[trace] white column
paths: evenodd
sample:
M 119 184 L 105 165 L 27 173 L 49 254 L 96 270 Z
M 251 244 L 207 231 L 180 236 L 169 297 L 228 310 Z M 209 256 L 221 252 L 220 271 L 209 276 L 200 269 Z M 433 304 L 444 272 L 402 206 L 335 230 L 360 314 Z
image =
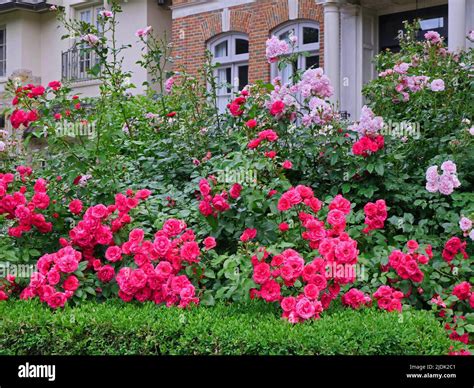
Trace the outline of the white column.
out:
M 362 38 L 358 26 L 360 22 L 360 13 L 359 6 L 348 5 L 341 8 L 341 51 L 340 55 L 341 61 L 340 66 L 341 70 L 340 77 L 340 111 L 346 111 L 350 114 L 350 118 L 354 120 L 358 118 L 360 110 L 358 101 L 361 93 L 361 80 L 359 74 L 359 70 L 362 65 L 361 61 L 363 56 L 358 54 L 362 49 Z
M 448 0 L 448 49 L 451 51 L 457 51 L 466 47 L 466 36 L 468 32 L 466 29 L 466 0 Z
M 339 101 L 340 93 L 340 16 L 339 7 L 336 2 L 326 1 L 324 4 L 324 68 L 325 72 L 329 77 L 334 89 L 334 94 L 331 99 L 334 102 Z

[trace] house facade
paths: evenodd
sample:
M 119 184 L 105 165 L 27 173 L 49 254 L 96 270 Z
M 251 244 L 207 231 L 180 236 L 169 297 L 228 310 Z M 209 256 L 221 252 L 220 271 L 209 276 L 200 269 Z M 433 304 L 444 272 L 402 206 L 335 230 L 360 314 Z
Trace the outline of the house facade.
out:
M 309 57 L 301 55 L 295 65 L 302 70 L 312 66 L 322 66 L 330 78 L 334 88 L 333 102 L 339 102 L 339 109 L 348 113 L 352 119 L 356 119 L 364 102 L 361 92 L 363 85 L 376 76 L 372 58 L 383 49 L 398 50 L 397 37 L 402 29 L 404 20 L 421 19 L 421 37 L 424 31 L 433 30 L 446 37 L 450 50 L 455 51 L 473 45 L 466 40 L 467 32 L 474 28 L 474 0 L 207 0 L 174 0 L 171 5 L 174 52 L 177 57 L 176 70 L 183 66 L 191 73 L 196 73 L 205 60 L 205 51 L 209 49 L 220 66 L 216 71 L 217 80 L 231 84 L 233 88 L 222 87 L 219 91 L 221 108 L 225 106 L 225 101 L 246 84 L 259 80 L 269 81 L 278 74 L 285 81 L 289 75 L 285 70 L 279 72 L 274 64 L 268 64 L 265 58 L 265 42 L 272 34 L 284 40 L 290 30 L 298 39 L 297 50 L 309 52 Z
M 334 86 L 333 100 L 339 104 L 339 110 L 349 112 L 351 119 L 356 119 L 364 102 L 361 92 L 363 85 L 376 76 L 372 60 L 373 56 L 384 49 L 398 50 L 397 35 L 401 32 L 403 20 L 422 18 L 421 31 L 434 30 L 446 37 L 450 50 L 457 51 L 473 44 L 466 39 L 467 32 L 474 28 L 474 0 L 121 0 L 123 11 L 118 17 L 117 39 L 119 44 L 131 44 L 123 64 L 125 70 L 133 70 L 132 83 L 137 86 L 136 93 L 144 92 L 143 82 L 150 80 L 150 74 L 135 64 L 141 54 L 141 46 L 136 43 L 135 31 L 145 26 L 152 26 L 156 34 L 166 34 L 173 44 L 174 68 L 196 74 L 204 63 L 206 50 L 210 51 L 219 65 L 215 74 L 219 82 L 229 84 L 219 89 L 219 106 L 224 109 L 229 99 L 247 84 L 260 80 L 269 81 L 279 75 L 285 82 L 291 76 L 292 68 L 279 70 L 275 64 L 269 64 L 265 57 L 265 42 L 271 35 L 286 39 L 292 34 L 297 36 L 296 50 L 299 54 L 294 67 L 303 70 L 312 67 L 322 67 L 329 76 Z M 0 108 L 9 106 L 9 100 L 3 94 L 8 77 L 18 77 L 24 82 L 45 84 L 52 80 L 69 81 L 75 93 L 92 97 L 98 94 L 99 84 L 87 71 L 95 63 L 92 54 L 84 56 L 74 49 L 76 42 L 72 39 L 60 40 L 65 33 L 50 6 L 63 7 L 68 17 L 95 23 L 99 11 L 108 7 L 107 0 L 0 0 Z
M 9 98 L 2 97 L 7 80 L 12 77 L 18 77 L 25 83 L 29 82 L 46 84 L 53 80 L 61 80 L 69 82 L 75 93 L 86 97 L 99 95 L 99 82 L 87 72 L 96 62 L 91 53 L 81 53 L 75 49 L 76 40 L 60 38 L 67 33 L 56 18 L 56 13 L 50 10 L 51 6 L 62 7 L 67 17 L 85 21 L 95 24 L 100 11 L 109 7 L 106 0 L 0 0 L 0 106 L 7 107 L 10 103 Z M 171 11 L 155 0 L 127 0 L 120 3 L 124 11 L 117 16 L 118 24 L 116 35 L 119 44 L 131 44 L 124 59 L 123 65 L 126 70 L 133 70 L 133 76 L 130 82 L 136 85 L 135 94 L 144 92 L 143 82 L 151 80 L 146 70 L 135 64 L 140 59 L 142 47 L 136 43 L 135 31 L 149 25 L 153 27 L 155 33 L 171 35 Z

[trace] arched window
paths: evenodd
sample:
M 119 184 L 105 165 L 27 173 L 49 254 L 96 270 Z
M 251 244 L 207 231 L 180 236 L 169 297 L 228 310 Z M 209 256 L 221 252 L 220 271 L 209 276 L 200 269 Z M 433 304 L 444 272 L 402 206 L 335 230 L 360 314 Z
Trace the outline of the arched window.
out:
M 282 78 L 282 82 L 285 83 L 289 82 L 292 75 L 296 70 L 306 70 L 310 68 L 315 68 L 319 67 L 320 49 L 320 42 L 319 25 L 317 22 L 306 21 L 302 21 L 284 25 L 271 33 L 281 40 L 285 40 L 289 41 L 290 34 L 296 36 L 297 40 L 293 51 L 299 54 L 293 65 L 294 66 L 288 65 L 280 71 L 276 63 L 272 64 L 271 69 L 272 78 L 279 76 Z
M 235 92 L 242 90 L 248 83 L 248 76 L 249 44 L 247 35 L 238 33 L 231 33 L 213 40 L 209 44 L 209 49 L 213 56 L 213 61 L 219 65 L 215 72 L 216 81 L 219 86 L 217 93 L 219 110 L 222 112 L 226 109 L 226 105 L 233 96 Z

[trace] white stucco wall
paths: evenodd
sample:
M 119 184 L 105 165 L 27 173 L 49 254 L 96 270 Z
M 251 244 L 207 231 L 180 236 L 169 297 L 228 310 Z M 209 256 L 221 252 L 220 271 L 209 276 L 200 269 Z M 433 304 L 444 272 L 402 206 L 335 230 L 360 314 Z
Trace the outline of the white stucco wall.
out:
M 35 13 L 28 11 L 13 11 L 0 15 L 0 26 L 6 26 L 7 34 L 7 76 L 19 69 L 30 70 L 35 77 L 40 77 L 41 83 L 45 85 L 52 80 L 61 80 L 62 52 L 71 48 L 74 43 L 72 39 L 61 40 L 61 36 L 67 33 L 57 20 L 54 12 Z M 158 6 L 156 0 L 125 0 L 121 3 L 123 12 L 117 16 L 118 24 L 116 35 L 119 45 L 132 45 L 124 53 L 123 69 L 133 71 L 131 82 L 137 87 L 131 92 L 136 93 L 143 93 L 145 88 L 141 85 L 148 80 L 148 72 L 135 63 L 140 59 L 142 46 L 135 35 L 137 29 L 151 25 L 156 33 L 162 33 L 166 31 L 167 36 L 171 38 L 171 12 Z M 76 0 L 53 0 L 48 2 L 64 6 L 66 15 L 73 18 L 81 7 L 105 5 L 106 1 Z M 73 92 L 85 96 L 96 96 L 99 91 L 99 83 L 94 80 L 71 84 Z M 0 94 L 4 91 L 5 82 L 7 78 L 0 79 Z

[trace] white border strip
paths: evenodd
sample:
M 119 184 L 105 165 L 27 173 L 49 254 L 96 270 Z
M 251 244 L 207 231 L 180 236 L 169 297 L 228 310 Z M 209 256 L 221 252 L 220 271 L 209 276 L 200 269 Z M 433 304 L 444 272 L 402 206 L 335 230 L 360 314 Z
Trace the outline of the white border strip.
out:
M 198 2 L 186 4 L 181 6 L 171 7 L 172 11 L 172 18 L 175 19 L 193 15 L 201 13 L 209 12 L 226 8 L 251 3 L 253 3 L 257 0 L 210 0 L 212 1 Z

